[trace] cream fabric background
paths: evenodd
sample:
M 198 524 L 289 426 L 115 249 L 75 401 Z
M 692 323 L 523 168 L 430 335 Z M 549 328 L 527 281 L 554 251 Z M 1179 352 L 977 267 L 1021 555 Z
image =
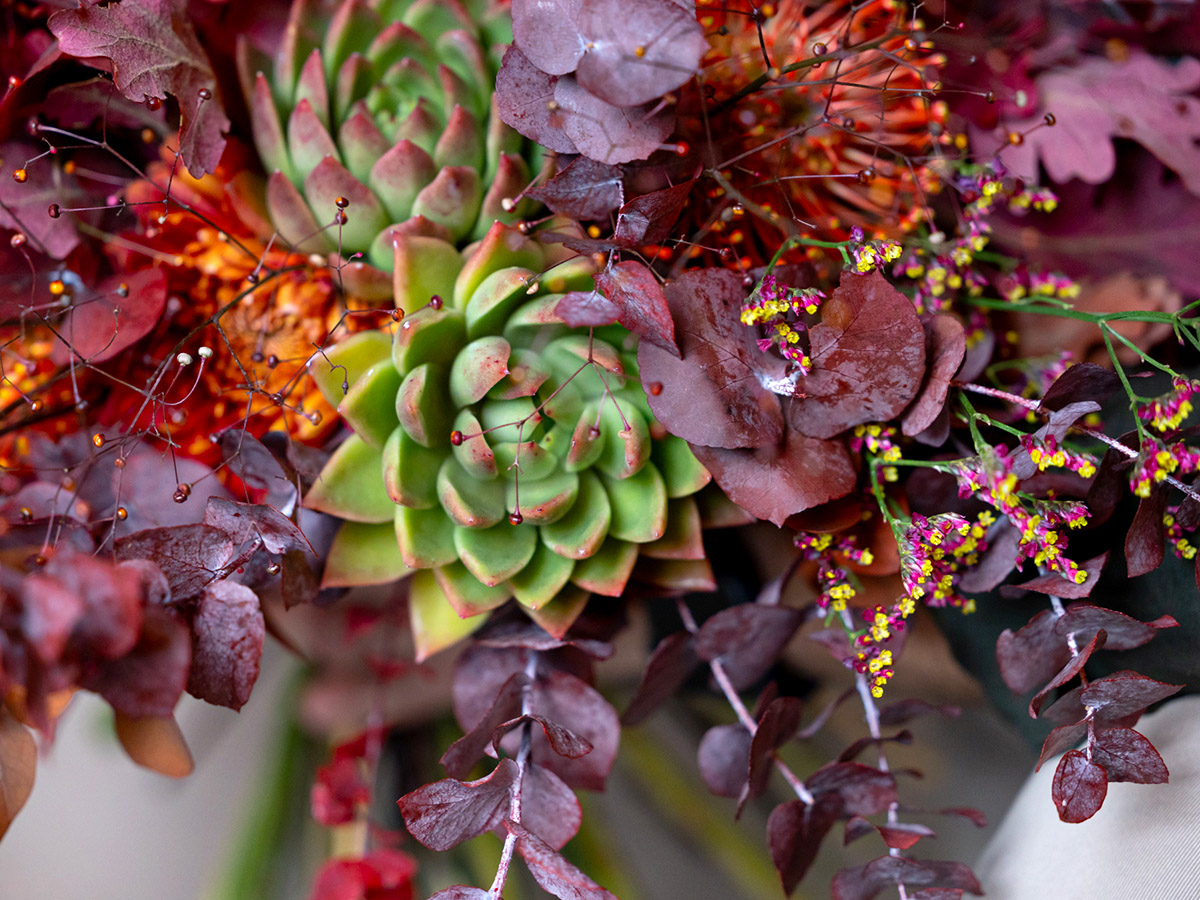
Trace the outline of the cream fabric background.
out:
M 1056 758 L 1028 779 L 975 868 L 990 900 L 1194 900 L 1200 897 L 1200 695 L 1170 701 L 1134 727 L 1152 741 L 1168 766 L 1171 783 L 1163 785 L 1111 784 L 1103 807 L 1090 821 L 1073 825 L 1060 822 L 1050 796 Z

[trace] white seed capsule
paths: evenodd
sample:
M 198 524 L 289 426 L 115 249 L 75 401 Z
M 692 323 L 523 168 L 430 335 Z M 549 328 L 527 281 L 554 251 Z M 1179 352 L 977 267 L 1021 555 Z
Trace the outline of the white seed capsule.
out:
M 185 367 L 191 365 L 193 361 L 193 357 L 189 354 L 185 352 L 181 352 L 176 357 L 178 364 Z
M 210 347 L 206 346 L 201 346 L 198 350 L 198 355 L 203 359 L 208 359 L 212 357 L 213 351 Z

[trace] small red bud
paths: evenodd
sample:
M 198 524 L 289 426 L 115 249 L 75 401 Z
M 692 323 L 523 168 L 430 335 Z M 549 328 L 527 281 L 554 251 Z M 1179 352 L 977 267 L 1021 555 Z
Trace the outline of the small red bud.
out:
M 461 431 L 455 430 L 451 432 L 450 438 L 452 445 L 459 446 L 463 443 L 464 437 Z
M 520 525 L 523 521 L 523 515 L 518 511 L 512 513 L 507 517 L 511 525 Z

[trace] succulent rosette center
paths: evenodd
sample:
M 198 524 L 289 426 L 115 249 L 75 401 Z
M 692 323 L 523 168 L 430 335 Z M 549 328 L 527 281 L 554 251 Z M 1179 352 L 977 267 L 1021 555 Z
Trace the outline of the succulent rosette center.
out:
M 552 633 L 564 633 L 592 594 L 622 595 L 640 555 L 669 562 L 703 561 L 699 510 L 692 495 L 710 480 L 684 441 L 667 434 L 654 419 L 639 382 L 635 338 L 619 326 L 589 331 L 569 328 L 554 312 L 565 291 L 590 289 L 595 264 L 588 256 L 553 262 L 543 247 L 498 222 L 463 264 L 449 272 L 456 250 L 435 238 L 424 239 L 427 259 L 440 249 L 443 264 L 414 272 L 397 304 L 415 308 L 417 297 L 434 298 L 398 323 L 392 335 L 371 331 L 348 339 L 311 363 L 309 372 L 354 432 L 336 450 L 306 500 L 308 506 L 346 519 L 330 551 L 325 576 L 326 586 L 384 583 L 410 576 L 410 607 L 418 654 L 425 657 L 482 624 L 481 614 L 514 598 Z
M 272 225 L 287 242 L 304 252 L 362 253 L 376 269 L 392 269 L 390 226 L 419 217 L 442 227 L 446 238 L 457 243 L 482 237 L 493 220 L 509 221 L 521 211 L 502 207 L 528 183 L 529 168 L 519 153 L 523 140 L 492 114 L 492 90 L 497 62 L 490 49 L 512 40 L 507 15 L 482 3 L 463 3 L 456 0 L 384 0 L 323 3 L 318 0 L 295 0 L 281 42 L 270 56 L 241 41 L 238 67 L 250 110 L 255 142 L 268 174 L 264 202 Z

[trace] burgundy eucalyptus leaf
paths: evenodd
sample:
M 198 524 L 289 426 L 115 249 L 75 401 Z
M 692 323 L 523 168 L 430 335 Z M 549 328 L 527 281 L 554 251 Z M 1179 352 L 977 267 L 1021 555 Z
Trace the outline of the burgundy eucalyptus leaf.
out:
M 555 751 L 545 735 L 535 731 L 533 741 L 532 760 L 552 771 L 571 787 L 592 790 L 602 790 L 615 760 L 619 740 L 620 724 L 615 710 L 601 694 L 581 679 L 568 673 L 555 671 L 537 676 L 531 687 L 530 706 L 541 718 L 557 723 L 591 745 L 591 751 L 579 758 L 568 758 Z
M 1156 784 L 1169 782 L 1169 772 L 1161 756 L 1151 742 L 1137 731 L 1127 728 L 1113 728 L 1099 731 L 1092 747 L 1092 761 L 1104 768 L 1109 782 L 1130 782 L 1142 784 Z
M 664 291 L 655 275 L 643 264 L 634 260 L 627 260 L 605 269 L 595 276 L 596 287 L 619 311 L 618 322 L 645 340 L 680 359 L 681 355 L 675 343 L 675 327 Z
M 693 11 L 668 0 L 593 0 L 583 5 L 578 18 L 579 30 L 586 36 L 587 47 L 576 69 L 581 86 L 619 106 L 634 106 L 652 101 L 680 87 L 694 76 L 709 45 Z
M 1046 391 L 1040 403 L 1041 408 L 1047 410 L 1060 410 L 1071 404 L 1082 401 L 1102 402 L 1110 395 L 1121 387 L 1120 377 L 1112 369 L 1093 363 L 1085 362 L 1070 366 Z
M 527 765 L 522 783 L 522 823 L 554 849 L 560 849 L 578 833 L 582 818 L 581 806 L 575 794 L 561 779 L 548 769 L 532 764 Z
M 779 398 L 760 384 L 761 366 L 771 358 L 757 350 L 751 331 L 739 322 L 740 309 L 746 292 L 737 273 L 721 269 L 705 269 L 687 272 L 666 287 L 665 294 L 675 325 L 675 336 L 683 359 L 646 342 L 637 351 L 643 384 L 662 384 L 661 392 L 649 394 L 648 401 L 655 416 L 670 432 L 696 445 L 728 448 L 776 445 L 783 435 L 784 423 Z M 781 362 L 777 374 L 782 374 Z
M 192 695 L 213 704 L 239 710 L 247 702 L 258 676 L 265 635 L 265 623 L 257 595 L 244 585 L 229 581 L 221 581 L 207 586 L 200 598 L 192 622 L 192 657 L 187 689 Z
M 698 764 L 701 775 L 708 789 L 718 797 L 738 798 L 747 782 L 752 737 L 740 723 L 713 726 L 704 734 L 698 749 Z
M 477 887 L 462 885 L 454 885 L 437 892 L 428 899 L 431 900 L 497 900 L 487 891 Z
M 1054 624 L 1055 633 L 1065 638 L 1066 634 L 1074 634 L 1077 641 L 1088 641 L 1097 629 L 1103 628 L 1107 634 L 1106 648 L 1110 650 L 1128 650 L 1144 645 L 1154 638 L 1158 630 L 1179 627 L 1178 621 L 1168 614 L 1150 622 L 1142 622 L 1116 611 L 1084 603 L 1074 603 L 1069 606 L 1065 614 L 1057 619 Z
M 1056 727 L 1052 730 L 1043 743 L 1035 771 L 1040 769 L 1047 761 L 1077 746 L 1087 736 L 1087 724 L 1084 720 L 1075 723 Z
M 846 821 L 843 832 L 843 845 L 847 846 L 852 843 L 871 833 L 877 833 L 876 827 L 867 819 L 861 816 L 853 816 Z
M 557 153 L 578 153 L 575 143 L 568 137 L 564 129 L 568 114 L 558 108 L 555 98 L 555 89 L 560 77 L 550 75 L 538 68 L 514 45 L 507 50 L 496 78 L 496 101 L 498 113 L 502 121 L 524 136 Z
M 895 778 L 893 774 L 853 762 L 835 762 L 822 766 L 805 781 L 806 786 L 813 795 L 824 794 L 835 794 L 840 797 L 842 804 L 841 814 L 849 816 L 857 815 L 868 816 L 883 812 L 893 803 L 898 802 Z
M 857 696 L 857 691 L 853 688 L 848 688 L 836 698 L 828 703 L 814 719 L 797 732 L 796 737 L 801 740 L 805 740 L 817 734 L 840 705 L 852 697 Z
M 984 552 L 978 565 L 968 569 L 958 583 L 962 591 L 983 593 L 993 590 L 1003 582 L 1014 569 L 1018 558 L 1019 532 L 1007 519 L 1002 519 L 993 533 L 989 531 L 988 549 Z
M 585 156 L 579 156 L 544 184 L 527 192 L 528 196 L 543 203 L 556 214 L 581 222 L 606 219 L 610 213 L 624 204 L 623 168 L 597 162 Z
M 692 636 L 687 631 L 679 631 L 667 636 L 654 649 L 650 656 L 637 691 L 621 718 L 623 726 L 632 726 L 641 722 L 679 689 L 696 669 L 700 661 L 696 654 Z
M 815 796 L 813 804 L 806 804 L 798 799 L 778 805 L 771 812 L 767 823 L 768 841 L 772 859 L 779 874 L 785 894 L 791 894 L 808 871 L 816 857 L 821 843 L 839 816 L 841 804 L 836 795 Z
M 982 828 L 987 827 L 987 818 L 982 812 L 976 809 L 968 807 L 952 807 L 931 811 L 941 815 L 948 815 L 963 819 L 970 822 L 977 827 Z
M 837 758 L 839 761 L 846 762 L 854 759 L 870 746 L 877 746 L 882 747 L 883 743 L 892 742 L 907 745 L 912 743 L 913 735 L 909 730 L 903 730 L 891 736 L 881 736 L 877 738 L 869 736 L 861 737 L 848 746 Z
M 45 213 L 52 202 L 62 205 L 82 205 L 86 195 L 75 176 L 41 162 L 28 168 L 26 182 L 17 184 L 12 178 L 0 179 L 0 227 L 27 234 L 29 246 L 55 259 L 65 259 L 80 243 L 80 236 L 70 216 L 50 217 Z M 0 258 L 9 276 L 4 293 L 0 295 L 0 319 L 14 319 L 28 312 L 33 286 L 25 259 L 10 245 Z M 10 170 L 44 152 L 45 147 L 24 141 L 0 141 L 0 158 Z M 114 334 L 110 314 L 106 336 Z
M 171 714 L 187 683 L 191 656 L 191 641 L 187 625 L 171 610 L 164 607 L 147 607 L 144 611 L 141 631 L 137 643 L 129 653 L 117 659 L 106 662 L 81 680 L 83 686 L 99 694 L 117 711 L 133 718 L 164 717 Z
M 758 720 L 758 726 L 751 743 L 749 758 L 747 788 L 739 799 L 739 811 L 746 801 L 762 795 L 766 790 L 776 750 L 792 739 L 799 728 L 803 706 L 802 701 L 796 697 L 778 697 L 769 703 Z
M 884 856 L 862 866 L 844 869 L 835 875 L 832 885 L 832 900 L 873 900 L 883 889 L 902 883 L 906 888 L 944 888 L 982 895 L 983 889 L 971 869 L 962 863 L 947 861 L 913 860 L 903 857 Z
M 21 582 L 22 631 L 44 661 L 56 660 L 65 649 L 82 656 L 115 659 L 130 651 L 138 641 L 142 617 L 143 573 L 123 565 L 114 566 L 107 561 L 64 547 L 56 552 L 42 570 L 27 577 Z M 161 579 L 162 575 L 152 563 L 145 562 L 150 569 L 144 577 Z M 60 609 L 55 600 L 65 601 L 65 609 Z
M 1160 485 L 1152 489 L 1150 496 L 1140 500 L 1137 512 L 1127 534 L 1124 547 L 1129 577 L 1137 577 L 1157 569 L 1164 560 L 1166 536 L 1163 518 L 1167 501 L 1167 485 Z
M 1080 698 L 1085 707 L 1097 709 L 1097 723 L 1108 723 L 1120 718 L 1140 713 L 1150 705 L 1173 695 L 1182 689 L 1184 685 L 1175 685 L 1162 682 L 1133 671 L 1124 670 L 1092 681 L 1083 690 Z
M 595 327 L 616 323 L 620 315 L 619 307 L 597 290 L 589 291 L 575 291 L 565 294 L 555 307 L 554 313 L 570 327 L 574 328 Z
M 878 826 L 877 830 L 887 846 L 892 849 L 907 850 L 926 837 L 936 837 L 935 832 L 926 826 L 914 823 Z
M 960 707 L 952 705 L 935 705 L 919 698 L 907 698 L 884 705 L 879 711 L 879 720 L 881 725 L 887 726 L 900 725 L 920 716 L 932 713 L 937 713 L 947 718 L 958 718 L 962 711 Z
M 510 832 L 517 835 L 516 850 L 525 861 L 534 879 L 541 888 L 561 900 L 618 900 L 615 896 L 594 882 L 584 873 L 557 853 L 549 844 L 521 825 L 510 821 L 506 824 Z
M 929 888 L 916 891 L 907 895 L 913 900 L 960 900 L 963 894 L 963 890 L 958 888 Z
M 149 268 L 108 278 L 96 288 L 94 295 L 74 305 L 69 315 L 58 328 L 59 335 L 78 358 L 93 363 L 103 362 L 121 354 L 150 333 L 161 317 L 167 301 L 167 279 L 163 268 Z
M 562 75 L 573 71 L 587 49 L 587 40 L 579 30 L 578 19 L 584 0 L 514 0 L 511 6 L 513 35 L 514 40 L 534 65 L 550 75 Z
M 807 437 L 794 428 L 788 428 L 782 445 L 775 444 L 749 449 L 723 449 L 691 443 L 693 453 L 731 500 L 747 512 L 781 527 L 791 516 L 849 494 L 857 484 L 857 472 L 844 443 Z
M 945 405 L 951 381 L 960 367 L 966 352 L 965 331 L 960 321 L 952 315 L 939 314 L 923 322 L 925 334 L 928 369 L 917 396 L 903 415 L 901 421 L 901 430 L 904 435 L 913 436 L 922 432 L 934 424 Z
M 297 549 L 284 554 L 281 561 L 282 595 L 286 609 L 315 601 L 320 591 L 320 580 L 317 574 L 312 568 L 305 553 Z
M 658 244 L 672 237 L 672 228 L 691 194 L 696 178 L 678 184 L 637 196 L 620 208 L 613 240 L 619 245 L 634 249 L 650 244 Z
M 1078 583 L 1053 571 L 1028 581 L 1015 585 L 1006 585 L 1000 589 L 1005 596 L 1019 596 L 1021 591 L 1033 591 L 1069 599 L 1081 599 L 1089 596 L 1099 580 L 1101 570 L 1107 561 L 1108 552 L 1080 564 L 1080 569 L 1084 570 L 1087 576 L 1084 582 Z
M 166 576 L 170 585 L 172 600 L 181 600 L 196 596 L 209 584 L 223 577 L 225 568 L 235 562 L 234 545 L 225 532 L 210 525 L 195 524 L 146 529 L 117 540 L 115 544 L 116 557 L 121 560 L 148 559 L 158 564 Z
M 588 741 L 563 726 L 537 715 L 520 716 L 500 724 L 493 733 L 492 740 L 493 747 L 497 749 L 503 736 L 528 722 L 539 725 L 551 749 L 560 756 L 570 759 L 577 759 L 591 752 L 592 746 Z
M 253 495 L 251 499 L 287 512 L 294 508 L 297 489 L 295 473 L 290 477 L 284 470 L 282 462 L 260 441 L 241 428 L 230 428 L 220 434 L 220 443 L 222 454 L 228 468 Z
M 646 158 L 660 148 L 670 135 L 675 121 L 674 109 L 647 104 L 637 106 L 618 106 L 588 91 L 578 83 L 573 75 L 558 76 L 553 86 L 553 102 L 558 106 L 553 111 L 541 114 L 550 127 L 561 118 L 563 135 L 572 145 L 573 149 L 562 152 L 579 152 L 599 162 L 613 165 Z
M 503 759 L 488 776 L 473 782 L 464 782 L 451 778 L 425 785 L 405 795 L 397 801 L 409 833 L 424 846 L 434 851 L 444 851 L 494 828 L 502 822 L 511 804 L 511 795 L 517 772 L 517 765 L 511 759 Z
M 114 85 L 128 98 L 138 103 L 148 98 L 166 99 L 168 93 L 177 99 L 182 116 L 180 156 L 195 178 L 216 170 L 230 125 L 217 99 L 217 79 L 197 36 L 183 0 L 124 0 L 118 3 L 105 3 L 59 11 L 47 21 L 64 53 L 80 58 L 104 58 L 112 61 Z
M 821 320 L 810 332 L 810 354 L 814 370 L 803 380 L 788 416 L 788 423 L 810 437 L 828 439 L 855 425 L 873 421 L 886 421 L 899 415 L 916 396 L 925 372 L 925 334 L 911 301 L 894 288 L 879 271 L 864 275 L 843 272 L 841 283 L 822 307 Z
M 1015 632 L 1007 628 L 997 640 L 996 655 L 1002 677 L 1011 691 L 1016 694 L 1025 694 L 1050 680 L 1070 660 L 1070 652 L 1063 635 L 1058 634 L 1055 629 L 1056 621 L 1054 614 L 1050 609 L 1040 610 L 1025 626 Z
M 516 672 L 507 679 L 495 697 L 490 708 L 468 733 L 454 742 L 441 757 L 440 762 L 453 778 L 464 779 L 477 762 L 487 751 L 488 746 L 493 740 L 496 730 L 505 722 L 511 720 L 520 713 L 522 694 L 529 680 L 524 672 Z
M 241 503 L 214 497 L 209 499 L 205 509 L 204 523 L 225 532 L 235 546 L 241 547 L 248 542 L 258 539 L 266 551 L 275 555 L 282 555 L 293 550 L 315 552 L 301 530 L 288 518 L 273 507 L 259 504 Z
M 1062 757 L 1056 770 L 1052 784 L 1052 796 L 1061 820 L 1070 823 L 1079 823 L 1091 818 L 1101 807 L 1106 796 L 1108 779 L 1104 769 L 1093 761 L 1089 761 L 1083 751 L 1071 750 Z
M 1032 718 L 1036 718 L 1050 692 L 1075 678 L 1081 672 L 1093 653 L 1104 646 L 1107 636 L 1103 629 L 1098 629 L 1095 634 L 1069 661 L 1057 674 L 1034 695 L 1029 704 L 1029 713 Z
M 744 603 L 725 609 L 708 619 L 696 634 L 696 652 L 701 659 L 709 662 L 720 661 L 735 689 L 742 690 L 757 682 L 774 664 L 776 659 L 803 621 L 803 613 L 790 607 L 770 607 L 752 603 Z

